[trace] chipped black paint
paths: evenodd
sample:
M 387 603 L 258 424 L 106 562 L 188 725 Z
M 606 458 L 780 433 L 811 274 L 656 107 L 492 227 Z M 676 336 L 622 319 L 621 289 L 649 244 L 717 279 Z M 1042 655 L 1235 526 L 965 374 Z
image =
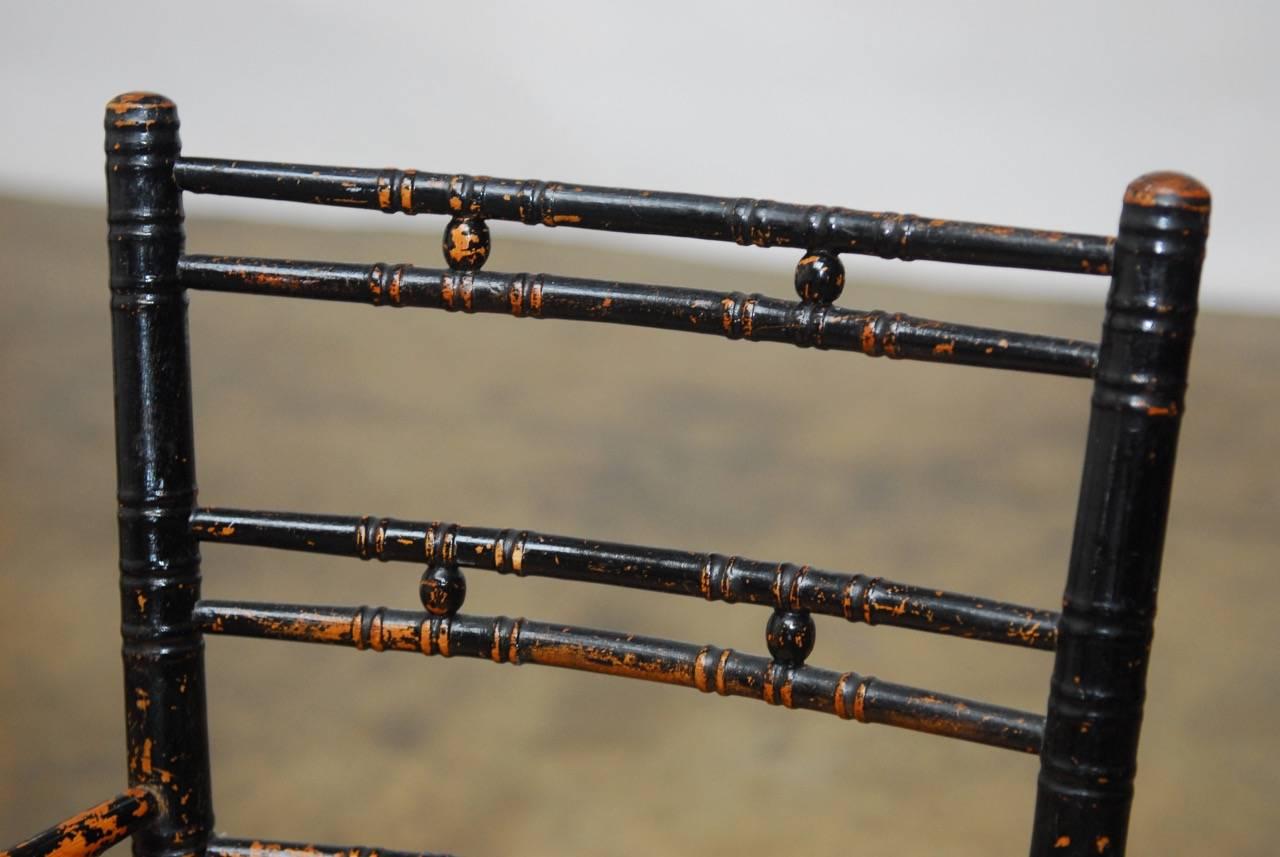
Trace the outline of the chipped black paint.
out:
M 162 96 L 131 92 L 109 102 L 106 119 L 108 195 L 129 791 L 29 840 L 0 857 L 92 857 L 131 833 L 139 857 L 430 857 L 368 848 L 212 838 L 201 631 L 549 665 L 669 683 L 1041 754 L 1032 855 L 1119 855 L 1124 852 L 1164 532 L 1210 206 L 1206 188 L 1174 172 L 1145 175 L 1127 189 L 1118 240 L 815 206 L 438 174 L 180 158 L 176 109 Z M 1062 615 L 866 577 L 743 559 L 436 523 L 194 508 L 195 495 L 185 291 L 186 287 L 643 325 L 902 357 L 1082 376 L 1096 374 L 1084 474 Z M 830 307 L 843 285 L 842 252 L 1099 274 L 1114 270 L 1101 346 Z M 800 305 L 752 296 L 531 275 L 479 274 L 490 249 L 486 218 L 806 249 L 795 276 Z M 452 216 L 443 244 L 450 271 L 184 256 L 180 186 L 187 190 Z M 460 565 L 772 606 L 765 636 L 772 659 L 613 632 L 457 614 L 466 593 Z M 1057 651 L 1047 718 L 806 665 L 815 632 L 811 612 Z M 428 612 L 199 602 L 199 539 L 427 564 L 419 592 Z
M 452 564 L 522 576 L 530 575 L 671 593 L 733 603 L 748 603 L 842 617 L 849 621 L 888 625 L 1046 650 L 1054 647 L 1057 618 L 1055 613 L 858 574 L 850 575 L 813 568 L 717 554 L 638 546 L 543 534 L 525 530 L 466 527 L 442 522 L 417 522 L 388 518 L 321 515 L 211 508 L 195 510 L 190 523 L 195 536 L 204 541 L 415 563 Z
M 129 836 L 137 833 L 152 822 L 157 814 L 157 803 L 152 793 L 139 786 L 83 812 L 20 843 L 7 851 L 0 851 L 0 857 L 95 857 Z
M 793 247 L 800 250 L 873 255 L 888 259 L 915 259 L 1105 275 L 1111 264 L 1112 238 L 944 220 L 890 212 L 871 212 L 817 205 L 809 206 L 746 198 L 732 198 L 392 169 L 371 169 L 183 157 L 175 167 L 179 183 L 187 191 L 380 210 L 388 213 L 466 215 L 521 223 L 729 241 L 744 245 Z
M 434 615 L 444 616 L 456 613 L 464 603 L 467 590 L 466 580 L 456 564 L 429 566 L 422 575 L 419 590 L 420 598 L 425 610 Z
M 816 641 L 816 626 L 810 613 L 806 611 L 775 609 L 771 615 L 766 626 L 766 644 L 772 658 L 779 663 L 790 666 L 797 666 L 803 664 L 812 651 Z
M 449 857 L 445 854 L 420 852 L 406 852 L 363 846 L 331 845 L 263 840 L 237 839 L 221 837 L 214 837 L 208 844 L 207 857 Z
M 111 304 L 115 394 L 119 545 L 128 776 L 131 785 L 153 787 L 164 809 L 157 821 L 134 838 L 138 857 L 167 857 L 200 852 L 212 825 L 202 637 L 191 621 L 191 611 L 200 594 L 200 553 L 187 522 L 196 499 L 186 295 L 176 273 L 184 242 L 182 198 L 172 173 L 180 148 L 176 107 L 161 95 L 127 94 L 112 101 L 105 111 Z
M 447 223 L 442 241 L 442 251 L 447 266 L 453 271 L 475 271 L 482 268 L 491 250 L 491 236 L 487 225 L 482 219 L 475 217 L 454 217 Z
M 707 693 L 747 697 L 782 706 L 817 711 L 867 723 L 879 723 L 1029 753 L 1038 753 L 1044 719 L 1037 715 L 881 681 L 875 678 L 786 663 L 712 646 L 699 646 L 630 634 L 509 618 L 455 615 L 450 617 L 378 607 L 339 607 L 204 601 L 196 605 L 195 620 L 205 633 L 349 646 L 362 650 L 419 652 L 426 655 L 460 656 L 513 664 L 532 663 L 695 688 Z
M 1185 176 L 1166 173 L 1145 176 L 1130 184 L 1121 216 L 1115 270 L 1108 299 L 1072 550 L 1050 693 L 1032 846 L 1032 857 L 1121 856 L 1125 847 L 1165 530 L 1209 218 L 1209 191 Z
M 434 308 L 467 313 L 496 313 L 522 317 L 600 322 L 693 332 L 754 341 L 768 341 L 902 359 L 980 366 L 1077 377 L 1090 377 L 1096 362 L 1096 344 L 1047 336 L 945 323 L 898 314 L 838 308 L 821 302 L 829 270 L 803 288 L 815 290 L 811 300 L 794 302 L 758 295 L 612 282 L 538 274 L 464 273 L 381 263 L 367 265 L 189 255 L 178 262 L 182 284 L 190 289 L 365 303 L 377 306 Z

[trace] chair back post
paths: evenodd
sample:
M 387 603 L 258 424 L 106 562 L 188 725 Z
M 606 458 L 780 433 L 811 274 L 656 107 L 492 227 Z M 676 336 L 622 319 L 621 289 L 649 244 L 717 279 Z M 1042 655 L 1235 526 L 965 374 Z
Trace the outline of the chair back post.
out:
M 212 824 L 202 636 L 191 620 L 200 592 L 200 553 L 188 523 L 196 498 L 186 292 L 176 269 L 184 248 L 183 207 L 173 165 L 180 154 L 179 123 L 174 103 L 155 94 L 129 93 L 111 100 L 105 114 L 111 302 L 115 404 L 121 604 L 129 784 L 149 787 L 160 802 L 158 818 L 134 836 L 134 853 L 148 857 L 173 857 L 204 852 Z
M 1173 173 L 1151 173 L 1132 182 L 1125 194 L 1095 380 L 1083 475 L 1049 699 L 1031 851 L 1033 857 L 1123 854 L 1125 846 L 1164 536 L 1210 210 L 1209 192 L 1192 178 Z

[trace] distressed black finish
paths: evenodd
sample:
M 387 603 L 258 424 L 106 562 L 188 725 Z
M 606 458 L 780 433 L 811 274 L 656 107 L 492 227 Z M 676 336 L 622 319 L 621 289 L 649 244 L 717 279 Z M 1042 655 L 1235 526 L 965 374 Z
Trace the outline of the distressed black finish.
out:
M 177 111 L 169 100 L 150 94 L 127 94 L 111 102 L 105 111 L 112 336 L 114 364 L 121 602 L 129 783 L 153 788 L 162 807 L 155 821 L 134 837 L 134 851 L 140 857 L 167 857 L 201 852 L 212 825 L 202 637 L 191 622 L 191 612 L 200 594 L 200 548 L 187 523 L 196 498 L 186 296 L 176 272 L 184 241 L 182 199 L 172 171 L 180 149 Z
M 441 214 L 536 224 L 736 242 L 743 245 L 792 247 L 810 253 L 820 250 L 906 260 L 915 259 L 1093 274 L 1110 272 L 1112 238 L 944 220 L 889 212 L 871 212 L 817 205 L 808 206 L 745 198 L 733 198 L 390 169 L 367 169 L 183 157 L 175 167 L 183 190 L 415 214 Z
M 152 822 L 157 812 L 157 802 L 151 792 L 144 788 L 135 787 L 116 797 L 91 808 L 5 851 L 0 851 L 0 857 L 94 857 Z
M 181 158 L 176 107 L 158 94 L 128 93 L 107 104 L 106 133 L 110 279 L 115 385 L 122 619 L 129 791 L 23 843 L 0 857 L 92 857 L 131 833 L 138 857 L 430 857 L 371 849 L 213 837 L 201 635 L 213 633 L 540 664 L 691 687 L 1041 755 L 1031 857 L 1124 854 L 1165 526 L 1210 207 L 1208 190 L 1185 175 L 1154 172 L 1128 187 L 1117 239 L 776 202 L 417 172 Z M 856 574 L 741 558 L 433 522 L 196 507 L 186 290 L 196 289 L 615 323 L 901 358 L 1094 378 L 1092 409 L 1072 553 L 1061 614 Z M 845 284 L 840 253 L 1112 275 L 1101 345 L 834 307 Z M 760 296 L 530 274 L 482 273 L 492 247 L 488 219 L 795 248 L 802 253 L 793 278 L 799 303 Z M 450 217 L 440 243 L 447 269 L 184 255 L 181 190 Z M 466 567 L 762 605 L 772 610 L 762 630 L 770 656 L 518 619 L 463 615 Z M 815 613 L 1056 652 L 1046 717 L 807 665 L 816 636 Z M 426 565 L 417 589 L 425 611 L 200 601 L 200 540 Z
M 1178 174 L 1156 173 L 1134 180 L 1125 196 L 1094 393 L 1081 490 L 1049 701 L 1046 740 L 1041 764 L 1032 851 L 1036 855 L 1095 855 L 1122 853 L 1126 837 L 1168 506 L 1196 311 L 1200 271 L 1208 229 L 1210 195 L 1200 183 Z
M 443 854 L 416 852 L 406 852 L 357 846 L 345 846 L 239 839 L 216 837 L 210 840 L 206 853 L 207 857 L 449 857 Z
M 366 303 L 378 306 L 415 307 L 633 325 L 723 336 L 728 338 L 790 343 L 803 347 L 852 351 L 875 356 L 992 367 L 1079 377 L 1091 376 L 1098 354 L 1094 343 L 938 322 L 904 315 L 829 307 L 816 300 L 790 302 L 764 296 L 531 274 L 466 273 L 381 263 L 364 265 L 185 255 L 178 264 L 183 285 L 192 289 Z
M 634 635 L 503 617 L 445 616 L 384 608 L 315 606 L 203 601 L 196 606 L 195 620 L 205 633 L 349 646 L 360 650 L 418 652 L 426 655 L 459 656 L 516 664 L 532 663 L 689 687 L 726 696 L 743 696 L 790 708 L 809 709 L 867 723 L 880 723 L 1030 753 L 1039 752 L 1044 718 L 1033 714 L 880 681 L 871 677 L 790 664 L 710 646 L 699 646 Z
M 208 541 L 382 560 L 475 568 L 507 574 L 575 580 L 704 598 L 710 601 L 740 602 L 842 617 L 849 621 L 889 625 L 1040 649 L 1053 649 L 1058 618 L 1055 613 L 858 574 L 850 575 L 786 563 L 767 562 L 735 556 L 636 546 L 543 534 L 525 530 L 467 527 L 445 522 L 415 522 L 389 518 L 321 515 L 204 508 L 194 511 L 190 525 L 198 538 Z
M 802 301 L 830 304 L 839 298 L 843 290 L 845 279 L 845 270 L 839 256 L 828 250 L 817 250 L 807 254 L 797 263 L 794 280 L 795 289 L 798 296 Z

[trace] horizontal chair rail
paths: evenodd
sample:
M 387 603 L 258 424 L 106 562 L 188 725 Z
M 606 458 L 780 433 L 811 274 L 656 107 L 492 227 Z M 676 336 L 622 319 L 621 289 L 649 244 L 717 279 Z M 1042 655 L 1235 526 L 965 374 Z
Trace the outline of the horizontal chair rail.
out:
M 85 811 L 5 851 L 0 851 L 0 857 L 95 857 L 150 823 L 156 813 L 156 800 L 146 788 L 136 787 Z
M 746 198 L 734 198 L 391 169 L 356 168 L 185 157 L 177 160 L 174 172 L 183 191 L 281 200 L 415 214 L 441 214 L 536 224 L 736 242 L 743 245 L 792 247 L 802 250 L 826 250 L 906 260 L 915 259 L 1103 275 L 1110 271 L 1114 240 L 1110 237 L 1026 229 L 825 206 L 792 204 Z
M 1090 342 L 938 322 L 899 314 L 847 309 L 745 294 L 522 273 L 458 272 L 405 265 L 333 263 L 192 255 L 179 259 L 179 274 L 184 286 L 191 289 L 365 303 L 377 306 L 414 307 L 610 323 L 718 335 L 733 339 L 790 343 L 803 347 L 850 351 L 867 355 L 998 368 L 1088 378 L 1097 364 L 1098 346 Z
M 602 542 L 519 530 L 471 527 L 439 522 L 419 522 L 382 518 L 203 508 L 193 511 L 190 527 L 200 540 L 371 559 L 457 566 L 512 574 L 591 582 L 737 603 L 741 602 L 842 617 L 852 622 L 887 625 L 1045 650 L 1055 647 L 1058 617 L 1056 613 L 856 574 L 849 575 L 785 563 L 773 563 L 733 556 Z
M 366 846 L 346 846 L 219 837 L 214 837 L 209 842 L 205 852 L 206 857 L 448 857 L 448 855 L 431 852 L 406 852 Z
M 884 682 L 874 678 L 805 666 L 793 666 L 727 649 L 507 617 L 443 616 L 384 608 L 314 606 L 201 601 L 192 613 L 195 625 L 205 633 L 339 645 L 378 651 L 408 651 L 431 655 L 470 657 L 514 664 L 531 663 L 689 687 L 726 696 L 743 696 L 790 708 L 814 710 L 866 723 L 879 723 L 1029 753 L 1038 753 L 1043 735 L 1042 716 Z

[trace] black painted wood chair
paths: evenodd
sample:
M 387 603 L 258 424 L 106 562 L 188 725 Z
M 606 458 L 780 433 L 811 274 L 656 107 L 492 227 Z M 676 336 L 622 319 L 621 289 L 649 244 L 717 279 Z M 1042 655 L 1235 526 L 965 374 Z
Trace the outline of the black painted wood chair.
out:
M 419 172 L 229 161 L 181 156 L 175 106 L 158 95 L 130 93 L 109 102 L 105 122 L 118 466 L 120 571 L 130 789 L 21 845 L 3 855 L 95 855 L 129 835 L 141 857 L 259 857 L 267 854 L 364 855 L 367 850 L 213 836 L 203 663 L 203 636 L 225 634 L 552 666 L 674 684 L 1037 754 L 1042 759 L 1030 852 L 1034 855 L 1117 855 L 1124 852 L 1162 547 L 1210 207 L 1209 192 L 1187 176 L 1158 172 L 1136 179 L 1125 193 L 1118 238 L 1056 233 L 817 206 Z M 1093 397 L 1074 539 L 1061 613 L 798 565 L 445 523 L 196 507 L 186 292 L 190 289 L 637 325 L 905 359 L 1093 378 Z M 844 253 L 1071 272 L 1112 278 L 1100 345 L 838 307 Z M 481 270 L 489 250 L 488 219 L 795 248 L 803 253 L 794 277 L 799 300 Z M 413 214 L 447 214 L 443 269 L 186 255 L 184 251 L 182 192 L 223 194 Z M 464 568 L 535 575 L 768 606 L 767 656 L 527 620 L 463 615 Z M 1046 715 L 1017 711 L 806 664 L 814 639 L 813 613 L 1056 652 Z M 423 564 L 422 611 L 201 601 L 199 542 L 208 541 Z

